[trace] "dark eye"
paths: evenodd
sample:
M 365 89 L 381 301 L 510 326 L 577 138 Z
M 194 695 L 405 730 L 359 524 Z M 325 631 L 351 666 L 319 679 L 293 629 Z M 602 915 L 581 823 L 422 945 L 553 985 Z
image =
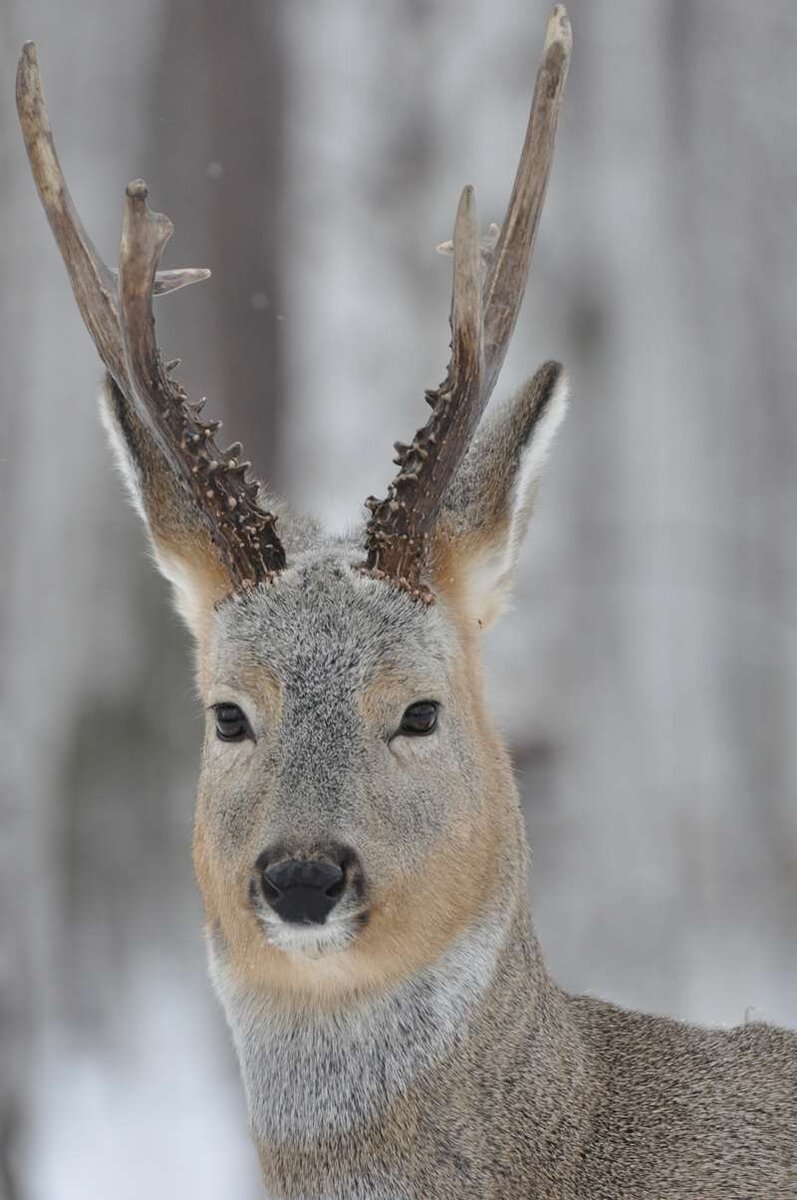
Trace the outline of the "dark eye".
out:
M 251 735 L 248 721 L 239 706 L 231 703 L 223 703 L 214 706 L 217 736 L 220 740 L 232 742 L 239 741 Z
M 405 711 L 402 718 L 400 728 L 401 733 L 412 735 L 426 735 L 434 731 L 437 723 L 438 707 L 437 702 L 424 700 L 410 705 Z

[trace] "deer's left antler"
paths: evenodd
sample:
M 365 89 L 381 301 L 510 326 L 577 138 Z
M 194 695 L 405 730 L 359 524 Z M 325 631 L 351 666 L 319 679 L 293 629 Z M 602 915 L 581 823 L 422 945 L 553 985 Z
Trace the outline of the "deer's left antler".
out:
M 454 270 L 451 318 L 452 357 L 444 383 L 425 394 L 433 409 L 429 420 L 408 446 L 396 443 L 398 470 L 385 500 L 367 499 L 371 515 L 366 531 L 367 572 L 398 585 L 426 603 L 433 599 L 422 578 L 429 544 L 445 492 L 463 458 L 496 383 L 518 316 L 552 162 L 559 108 L 569 62 L 572 41 L 569 21 L 563 5 L 556 5 L 549 20 L 525 140 L 507 212 L 494 249 L 487 248 L 488 270 L 481 287 L 481 259 L 485 249 L 479 238 L 473 190 L 466 187 L 460 200 L 453 240 Z

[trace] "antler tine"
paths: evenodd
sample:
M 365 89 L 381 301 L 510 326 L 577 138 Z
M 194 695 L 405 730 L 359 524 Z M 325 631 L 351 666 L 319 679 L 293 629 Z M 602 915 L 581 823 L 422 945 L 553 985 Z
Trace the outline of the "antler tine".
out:
M 210 278 L 212 273 L 209 269 L 188 268 L 184 269 L 158 271 L 155 276 L 153 291 L 153 295 L 157 297 L 165 295 L 195 283 L 204 281 Z M 118 286 L 118 270 L 111 267 L 111 273 Z
M 523 298 L 530 261 L 553 158 L 559 108 L 568 69 L 572 43 L 570 23 L 564 5 L 556 5 L 549 19 L 541 62 L 538 71 L 524 144 L 506 214 L 488 271 L 484 292 L 485 352 L 485 405 L 491 394 L 504 361 Z
M 426 394 L 434 409 L 427 425 L 417 432 L 411 446 L 396 445 L 399 472 L 391 484 L 384 502 L 371 498 L 366 503 L 373 513 L 367 529 L 367 570 L 376 576 L 389 578 L 428 604 L 432 595 L 421 582 L 420 573 L 425 556 L 426 544 L 445 492 L 472 435 L 481 413 L 479 402 L 483 372 L 483 333 L 481 283 L 481 255 L 474 191 L 469 185 L 462 192 L 456 219 L 453 242 L 454 261 L 451 316 L 452 355 L 446 378 L 438 390 Z
M 124 359 L 115 301 L 116 286 L 112 273 L 99 255 L 81 221 L 65 181 L 55 148 L 44 99 L 35 44 L 29 41 L 23 47 L 18 67 L 16 83 L 16 100 L 20 123 L 35 183 L 49 222 L 67 268 L 72 288 L 81 314 L 105 366 L 121 387 L 124 381 Z
M 366 530 L 366 570 L 399 586 L 428 603 L 433 597 L 421 578 L 430 536 L 447 488 L 467 450 L 501 369 L 522 301 L 534 241 L 552 161 L 559 106 L 567 72 L 571 47 L 570 25 L 563 5 L 556 5 L 549 20 L 525 140 L 505 220 L 495 243 L 493 226 L 487 239 L 479 240 L 472 189 L 466 188 L 462 195 L 453 242 L 454 282 L 452 309 L 452 358 L 446 380 L 438 390 L 426 394 L 434 409 L 427 425 L 417 433 L 411 446 L 396 445 L 400 469 L 384 502 L 371 497 L 365 502 L 372 514 Z M 480 283 L 480 261 L 483 253 L 489 264 L 483 292 Z M 438 248 L 448 253 L 449 242 Z
M 213 538 L 223 555 L 236 588 L 245 587 L 272 576 L 286 565 L 284 551 L 276 534 L 274 517 L 256 506 L 257 485 L 248 481 L 236 460 L 227 461 L 213 440 L 214 425 L 205 425 L 186 409 L 186 395 L 176 382 L 169 378 L 155 339 L 153 303 L 158 262 L 173 231 L 171 220 L 147 207 L 147 185 L 138 179 L 127 186 L 120 251 L 119 284 L 121 327 L 127 372 L 138 411 L 171 466 L 189 488 L 200 510 L 209 518 Z
M 211 272 L 195 268 L 157 272 L 160 255 L 173 229 L 170 221 L 146 208 L 146 186 L 139 181 L 128 186 L 122 239 L 120 272 L 110 269 L 101 258 L 83 226 L 68 189 L 56 153 L 44 99 L 34 43 L 24 45 L 17 72 L 17 104 L 19 117 L 36 187 L 63 258 L 80 312 L 107 370 L 146 427 L 171 468 L 187 486 L 226 565 L 234 588 L 241 588 L 271 577 L 285 566 L 284 550 L 276 535 L 274 516 L 258 508 L 256 483 L 246 480 L 246 465 L 220 451 L 212 436 L 219 424 L 198 421 L 198 408 L 188 409 L 186 392 L 167 377 L 170 364 L 164 368 L 154 335 L 152 298 L 208 278 Z
M 45 103 L 35 44 L 29 41 L 23 47 L 18 66 L 16 85 L 16 99 L 20 123 L 35 183 L 50 225 L 67 267 L 72 288 L 80 311 L 104 364 L 120 385 L 124 370 L 124 358 L 117 309 L 117 272 L 104 262 L 83 225 L 66 183 L 55 148 Z M 155 282 L 155 295 L 161 295 L 209 278 L 210 270 L 193 268 L 158 272 Z

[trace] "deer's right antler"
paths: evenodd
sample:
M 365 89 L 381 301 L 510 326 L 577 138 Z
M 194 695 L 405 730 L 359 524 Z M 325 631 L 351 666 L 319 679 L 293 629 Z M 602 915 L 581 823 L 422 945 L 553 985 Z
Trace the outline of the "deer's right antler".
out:
M 78 307 L 107 371 L 151 434 L 173 472 L 189 490 L 228 571 L 233 589 L 242 589 L 272 577 L 285 567 L 285 554 L 275 528 L 275 517 L 257 506 L 258 484 L 247 479 L 248 463 L 239 462 L 240 445 L 221 450 L 213 438 L 219 424 L 200 419 L 201 405 L 190 405 L 185 391 L 170 377 L 155 339 L 152 298 L 208 278 L 210 272 L 199 268 L 157 272 L 160 256 L 174 228 L 168 218 L 148 209 L 146 184 L 137 180 L 127 186 L 118 272 L 111 270 L 101 258 L 83 226 L 69 192 L 56 154 L 43 95 L 35 45 L 26 43 L 19 62 L 16 91 L 19 119 L 37 189 L 66 266 Z
M 433 411 L 428 422 L 416 435 L 411 445 L 396 444 L 398 471 L 384 500 L 370 498 L 365 502 L 372 515 L 367 527 L 365 571 L 393 583 L 427 603 L 433 598 L 422 578 L 429 545 L 445 492 L 466 452 L 502 367 L 521 305 L 536 232 L 552 162 L 559 107 L 568 68 L 572 35 L 564 6 L 556 5 L 549 20 L 524 144 L 506 215 L 496 242 L 480 242 L 472 188 L 466 188 L 461 199 L 453 238 L 454 272 L 451 318 L 452 356 L 445 382 L 426 394 Z M 481 252 L 486 252 L 489 266 L 483 288 L 480 277 Z

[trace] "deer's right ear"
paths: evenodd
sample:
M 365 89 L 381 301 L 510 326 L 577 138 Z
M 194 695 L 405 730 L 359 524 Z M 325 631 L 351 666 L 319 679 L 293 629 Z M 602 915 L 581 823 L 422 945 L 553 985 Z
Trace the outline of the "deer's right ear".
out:
M 169 467 L 136 413 L 110 377 L 107 375 L 100 401 L 101 416 L 119 469 L 133 503 L 148 530 L 157 566 L 173 587 L 176 607 L 196 638 L 202 640 L 211 619 L 214 606 L 232 591 L 231 580 L 223 565 L 203 519 L 187 491 Z
M 561 364 L 550 362 L 543 365 L 513 399 L 483 420 L 448 491 L 435 530 L 436 585 L 444 592 L 453 588 L 463 599 L 470 616 L 475 617 L 483 628 L 489 627 L 508 604 L 518 552 L 529 523 L 542 472 L 554 437 L 567 409 L 567 381 Z

